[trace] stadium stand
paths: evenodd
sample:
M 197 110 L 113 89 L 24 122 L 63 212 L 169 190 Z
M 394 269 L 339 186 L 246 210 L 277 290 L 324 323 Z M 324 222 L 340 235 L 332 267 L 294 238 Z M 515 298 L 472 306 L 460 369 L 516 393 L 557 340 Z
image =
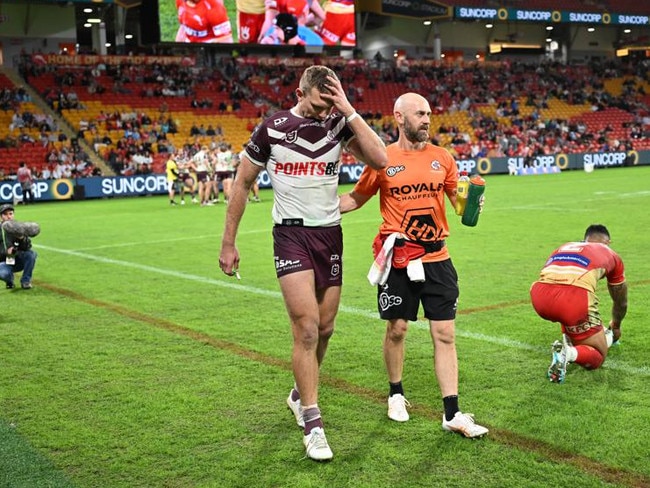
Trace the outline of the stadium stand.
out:
M 391 117 L 394 100 L 402 93 L 410 90 L 426 94 L 434 112 L 431 127 L 431 137 L 460 159 L 481 156 L 517 155 L 601 151 L 614 148 L 643 149 L 650 147 L 648 135 L 648 96 L 650 85 L 646 72 L 639 67 L 614 61 L 592 66 L 551 63 L 488 62 L 442 63 L 432 61 L 386 62 L 380 68 L 370 62 L 329 59 L 335 64 L 355 106 L 388 143 L 396 136 Z M 223 57 L 215 68 L 192 68 L 182 65 L 108 66 L 103 69 L 70 66 L 46 67 L 32 65 L 22 68 L 30 84 L 57 113 L 119 174 L 154 171 L 161 172 L 170 151 L 182 147 L 192 148 L 208 143 L 229 143 L 235 151 L 245 143 L 258 120 L 270 111 L 293 106 L 295 81 L 302 70 L 300 63 L 293 67 L 278 63 L 257 64 L 254 59 Z M 47 162 L 48 149 L 37 143 L 22 153 L 36 167 Z M 0 158 L 16 162 L 17 150 L 5 149 Z M 5 112 L 0 122 L 5 132 L 9 128 L 11 113 Z M 62 142 L 52 141 L 49 150 L 61 150 Z M 30 128 L 32 137 L 38 141 L 39 132 Z M 139 163 L 132 164 L 135 155 Z

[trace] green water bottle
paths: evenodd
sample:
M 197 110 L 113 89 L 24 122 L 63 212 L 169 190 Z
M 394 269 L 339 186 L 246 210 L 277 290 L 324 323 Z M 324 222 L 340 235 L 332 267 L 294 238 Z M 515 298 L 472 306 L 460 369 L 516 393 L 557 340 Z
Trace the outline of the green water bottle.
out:
M 481 200 L 485 190 L 485 180 L 479 175 L 475 175 L 470 178 L 469 191 L 468 189 L 467 200 L 461 221 L 463 225 L 470 226 L 476 226 L 477 224 L 481 208 L 480 206 Z

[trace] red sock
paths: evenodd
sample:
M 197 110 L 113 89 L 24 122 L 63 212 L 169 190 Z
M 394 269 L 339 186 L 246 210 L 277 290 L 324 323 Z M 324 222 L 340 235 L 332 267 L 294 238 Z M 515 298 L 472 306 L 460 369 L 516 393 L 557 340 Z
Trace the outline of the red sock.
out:
M 591 370 L 596 369 L 600 367 L 604 361 L 604 358 L 600 352 L 596 349 L 591 346 L 585 345 L 576 345 L 575 348 L 577 352 L 577 357 L 574 363 L 578 364 L 586 369 Z

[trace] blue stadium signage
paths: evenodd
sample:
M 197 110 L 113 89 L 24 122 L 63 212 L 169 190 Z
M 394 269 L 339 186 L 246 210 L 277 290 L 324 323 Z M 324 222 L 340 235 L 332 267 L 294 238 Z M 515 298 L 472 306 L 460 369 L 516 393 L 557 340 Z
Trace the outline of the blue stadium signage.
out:
M 613 24 L 618 25 L 650 25 L 650 15 L 615 14 L 594 12 L 584 12 L 549 10 L 535 10 L 508 8 L 455 7 L 454 12 L 455 18 L 460 19 L 516 21 L 548 23 L 550 22 L 561 23 Z
M 456 161 L 458 170 L 482 174 L 535 174 L 556 173 L 560 171 L 582 169 L 587 165 L 597 168 L 650 165 L 650 151 L 640 151 L 633 150 L 625 152 L 541 155 L 528 160 L 521 157 L 507 157 L 491 158 L 485 157 Z M 38 201 L 57 201 L 74 200 L 76 187 L 83 187 L 85 199 L 96 199 L 168 194 L 166 174 L 150 174 L 129 176 L 81 178 L 62 178 L 54 180 L 36 180 L 33 187 L 34 198 Z M 22 198 L 21 184 L 15 180 L 0 181 L 0 203 L 12 202 Z M 360 163 L 339 166 L 339 179 L 341 183 L 354 183 L 358 181 L 365 166 Z M 260 188 L 272 188 L 269 174 L 264 170 L 258 175 L 257 182 Z

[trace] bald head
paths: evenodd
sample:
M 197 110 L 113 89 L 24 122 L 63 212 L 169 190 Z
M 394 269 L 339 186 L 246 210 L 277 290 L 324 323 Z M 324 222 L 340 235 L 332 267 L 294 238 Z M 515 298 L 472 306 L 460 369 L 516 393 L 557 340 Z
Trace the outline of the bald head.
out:
M 420 110 L 430 112 L 430 109 L 428 101 L 420 95 L 415 93 L 410 92 L 404 94 L 397 98 L 394 105 L 394 112 L 398 112 L 402 114 L 412 113 Z
M 412 92 L 401 95 L 396 101 L 394 107 L 394 117 L 400 133 L 399 140 L 406 144 L 412 144 L 418 147 L 429 140 L 429 134 L 431 111 L 429 103 L 425 98 L 418 94 Z

